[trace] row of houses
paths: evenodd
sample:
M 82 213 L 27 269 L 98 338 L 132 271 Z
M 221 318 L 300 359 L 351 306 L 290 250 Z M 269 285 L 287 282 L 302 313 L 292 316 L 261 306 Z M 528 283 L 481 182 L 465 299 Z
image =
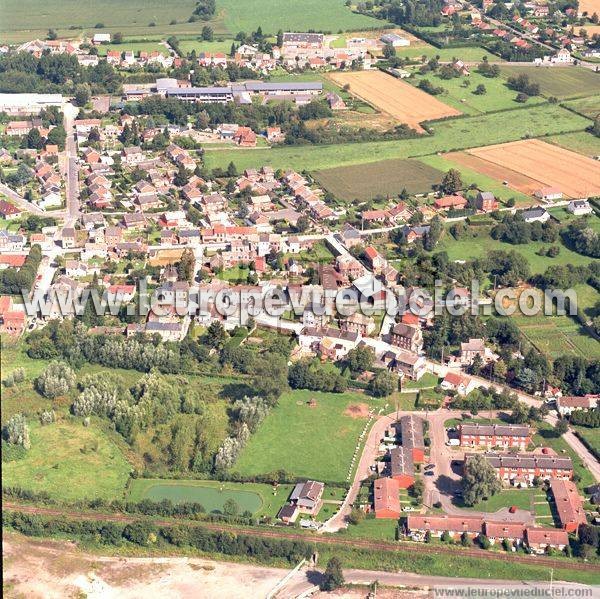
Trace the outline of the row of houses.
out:
M 515 522 L 509 522 L 489 521 L 483 518 L 445 515 L 409 515 L 403 525 L 403 532 L 413 540 L 422 541 L 427 534 L 439 538 L 446 533 L 453 539 L 458 539 L 465 535 L 471 540 L 481 536 L 486 536 L 492 545 L 502 542 L 506 540 L 516 546 L 524 545 L 536 553 L 543 553 L 550 549 L 563 550 L 569 543 L 568 533 L 564 530 L 542 527 L 528 526 L 523 523 Z

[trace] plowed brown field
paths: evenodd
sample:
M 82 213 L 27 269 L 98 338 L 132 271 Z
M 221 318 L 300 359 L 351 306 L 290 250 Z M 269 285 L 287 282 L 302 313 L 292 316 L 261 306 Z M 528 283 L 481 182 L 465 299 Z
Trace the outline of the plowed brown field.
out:
M 600 162 L 574 152 L 537 140 L 531 139 L 471 149 L 468 153 L 492 164 L 526 176 L 540 182 L 545 186 L 558 187 L 566 197 L 579 198 L 600 195 Z M 506 175 L 501 175 L 501 180 L 508 180 L 511 173 L 507 171 Z M 494 177 L 500 178 L 500 174 Z
M 420 122 L 458 115 L 462 113 L 408 83 L 379 71 L 361 71 L 359 72 L 337 72 L 330 75 L 331 79 L 341 86 L 349 84 L 351 93 L 376 107 L 380 110 L 389 114 L 399 121 L 421 131 Z

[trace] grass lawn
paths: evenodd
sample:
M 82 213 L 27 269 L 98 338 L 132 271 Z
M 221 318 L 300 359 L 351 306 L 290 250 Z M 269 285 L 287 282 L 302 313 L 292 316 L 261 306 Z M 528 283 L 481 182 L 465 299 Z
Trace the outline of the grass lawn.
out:
M 250 272 L 249 268 L 244 268 L 239 265 L 234 267 L 225 269 L 217 274 L 217 278 L 233 283 L 245 283 Z
M 502 66 L 502 75 L 507 78 L 514 75 L 527 74 L 531 82 L 539 83 L 542 94 L 547 97 L 554 96 L 558 98 L 564 98 L 600 94 L 600 77 L 590 69 L 575 67 L 564 68 L 517 66 Z
M 272 472 L 282 468 L 295 476 L 303 476 L 326 481 L 345 481 L 354 451 L 366 422 L 366 418 L 353 418 L 343 413 L 349 405 L 365 403 L 377 409 L 382 403 L 357 393 L 334 394 L 299 390 L 282 394 L 278 404 L 270 413 L 257 431 L 253 434 L 232 470 L 247 475 Z M 317 403 L 316 407 L 309 407 L 309 401 L 314 398 Z
M 232 40 L 228 39 L 214 40 L 209 42 L 201 39 L 184 39 L 180 41 L 179 46 L 182 52 L 186 54 L 195 50 L 197 54 L 201 52 L 212 52 L 210 53 L 220 52 L 228 54 L 231 48 Z
M 434 387 L 438 384 L 439 378 L 438 376 L 432 373 L 427 372 L 417 381 L 410 380 L 403 384 L 403 389 L 421 389 L 429 387 Z
M 411 194 L 432 192 L 432 186 L 440 183 L 444 173 L 419 161 L 397 159 L 352 166 L 334 168 L 313 172 L 314 176 L 319 184 L 338 198 L 348 201 L 356 199 L 363 200 L 368 200 L 378 196 L 397 196 L 404 188 Z
M 202 504 L 208 512 L 222 512 L 225 501 L 232 499 L 236 501 L 241 513 L 247 510 L 256 515 L 275 517 L 281 507 L 287 500 L 294 485 L 279 485 L 275 493 L 271 485 L 254 483 L 236 483 L 205 480 L 134 479 L 130 485 L 129 500 L 136 501 L 147 499 L 158 501 L 169 498 L 173 503 L 196 502 Z
M 582 426 L 573 426 L 573 429 L 577 431 L 578 434 L 584 438 L 590 446 L 592 446 L 600 455 L 600 431 L 597 429 L 590 428 Z
M 207 153 L 205 159 L 208 168 L 225 167 L 233 160 L 239 171 L 249 168 L 256 168 L 268 164 L 276 168 L 294 168 L 298 170 L 322 170 L 333 167 L 367 163 L 396 158 L 420 157 L 443 152 L 517 140 L 526 136 L 535 137 L 575 131 L 583 131 L 589 124 L 589 120 L 556 105 L 544 104 L 542 105 L 522 108 L 512 111 L 452 119 L 433 124 L 434 135 L 405 140 L 314 146 L 284 146 L 267 150 L 226 150 Z
M 366 518 L 356 525 L 349 525 L 347 529 L 339 534 L 345 537 L 356 538 L 365 538 L 378 540 L 395 541 L 395 532 L 397 525 L 397 520 L 391 519 L 384 519 Z
M 525 510 L 530 510 L 532 506 L 532 498 L 538 493 L 537 489 L 513 489 L 509 490 L 504 490 L 479 503 L 472 507 L 462 506 L 466 509 L 473 509 L 473 510 L 493 513 L 504 507 L 516 506 L 517 508 Z
M 582 490 L 591 485 L 595 482 L 592 474 L 570 446 L 566 442 L 562 437 L 557 437 L 551 425 L 547 423 L 543 422 L 538 425 L 538 431 L 533 438 L 533 442 L 538 446 L 545 446 L 550 447 L 556 451 L 558 455 L 567 456 L 573 460 L 574 472 L 579 475 L 580 481 L 576 485 Z
M 583 311 L 587 318 L 593 318 L 600 313 L 600 293 L 595 288 L 588 284 L 582 283 L 574 287 L 577 294 L 578 305 L 579 309 Z
M 417 389 L 413 392 L 395 392 L 391 395 L 389 399 L 389 403 L 392 409 L 396 409 L 403 411 L 410 411 L 419 409 L 416 405 L 418 394 Z
M 38 492 L 44 491 L 54 498 L 67 501 L 98 498 L 115 499 L 122 497 L 131 467 L 115 444 L 93 423 L 88 427 L 84 427 L 80 422 L 65 420 L 44 427 L 30 421 L 31 446 L 25 458 L 3 464 L 2 484 L 6 486 L 16 486 Z
M 157 51 L 165 55 L 169 54 L 167 47 L 155 40 L 129 40 L 119 44 L 107 44 L 98 46 L 98 54 L 101 56 L 105 56 L 109 50 L 122 52 L 129 51 L 133 51 L 137 57 L 141 51 L 150 52 Z
M 508 88 L 505 80 L 499 77 L 495 78 L 488 78 L 478 73 L 473 69 L 469 77 L 459 77 L 446 80 L 430 73 L 423 75 L 417 74 L 406 81 L 416 85 L 423 79 L 427 79 L 437 87 L 443 87 L 447 92 L 435 97 L 466 114 L 476 115 L 492 111 L 516 108 L 520 106 L 515 100 L 516 92 Z M 533 97 L 528 100 L 528 105 L 540 104 L 545 101 L 543 97 Z M 485 85 L 486 93 L 478 96 L 474 92 L 479 84 Z

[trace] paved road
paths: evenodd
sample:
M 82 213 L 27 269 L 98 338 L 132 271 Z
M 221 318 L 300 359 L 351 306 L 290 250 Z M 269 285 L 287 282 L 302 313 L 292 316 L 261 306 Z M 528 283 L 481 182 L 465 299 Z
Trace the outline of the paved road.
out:
M 78 113 L 78 109 L 70 103 L 65 103 L 63 107 L 64 119 L 64 126 L 67 135 L 66 140 L 66 178 L 67 214 L 65 222 L 65 226 L 74 226 L 75 222 L 79 217 L 80 213 L 79 190 L 79 184 L 78 177 L 79 169 L 77 161 L 77 145 L 75 139 L 75 133 L 74 120 Z
M 9 187 L 2 183 L 0 183 L 0 193 L 4 194 L 10 199 L 19 207 L 22 209 L 37 215 L 42 215 L 46 214 L 43 210 L 36 205 L 30 202 L 21 196 Z

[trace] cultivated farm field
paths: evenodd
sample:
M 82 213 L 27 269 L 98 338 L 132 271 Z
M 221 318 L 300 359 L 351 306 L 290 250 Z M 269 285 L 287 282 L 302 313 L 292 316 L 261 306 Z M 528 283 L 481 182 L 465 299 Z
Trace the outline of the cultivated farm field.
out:
M 595 160 L 538 140 L 521 140 L 515 142 L 473 149 L 469 150 L 469 154 L 493 164 L 530 177 L 548 186 L 557 187 L 567 196 L 577 198 L 594 196 L 600 194 L 600 164 Z M 529 185 L 524 189 L 517 188 L 529 194 Z
M 405 123 L 414 128 L 421 131 L 419 124 L 425 121 L 460 115 L 460 111 L 445 104 L 434 97 L 416 88 L 405 82 L 379 71 L 362 71 L 358 72 L 345 72 L 333 73 L 329 76 L 340 86 L 350 85 L 349 91 L 353 94 L 394 117 L 401 123 Z
M 370 163 L 363 165 L 336 168 L 317 171 L 313 173 L 319 184 L 339 198 L 348 201 L 356 199 L 368 200 L 378 196 L 392 196 L 397 195 L 405 188 L 410 194 L 430 192 L 433 185 L 440 183 L 443 176 L 442 172 L 419 161 L 398 159 Z
M 530 80 L 539 84 L 542 94 L 548 97 L 553 96 L 560 98 L 576 97 L 600 94 L 600 74 L 594 72 L 589 69 L 577 67 L 502 66 L 502 75 L 507 78 L 514 75 L 527 74 Z

